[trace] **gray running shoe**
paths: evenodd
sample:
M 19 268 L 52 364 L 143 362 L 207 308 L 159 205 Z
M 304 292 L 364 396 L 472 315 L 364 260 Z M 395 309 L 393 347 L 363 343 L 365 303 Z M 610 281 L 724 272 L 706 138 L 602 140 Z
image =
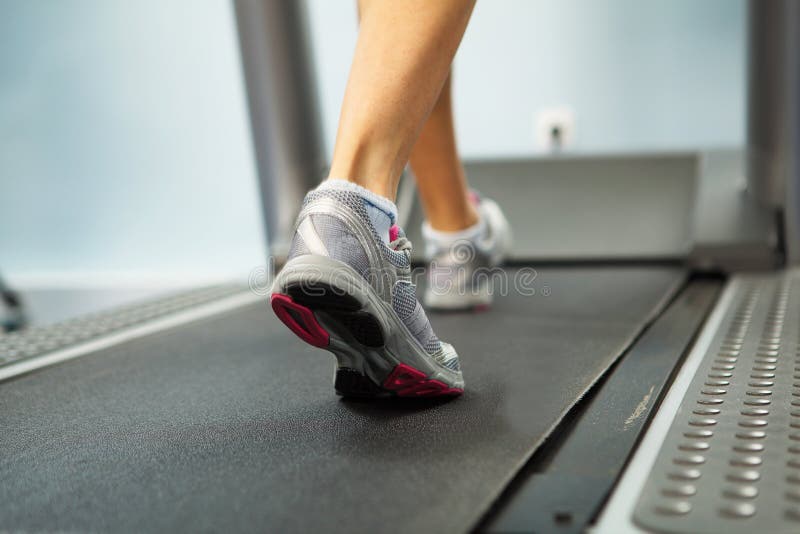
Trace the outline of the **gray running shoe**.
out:
M 423 224 L 422 232 L 426 245 L 426 258 L 430 263 L 428 274 L 428 283 L 424 296 L 424 304 L 431 309 L 454 310 L 486 307 L 491 304 L 493 289 L 493 270 L 503 262 L 511 248 L 512 238 L 510 226 L 500 207 L 492 200 L 481 196 L 476 192 L 472 192 L 471 197 L 481 218 L 482 226 L 479 234 L 469 239 L 458 239 L 444 246 L 435 236 L 427 222 Z
M 453 347 L 437 338 L 416 296 L 409 261 L 411 245 L 397 225 L 390 228 L 388 244 L 378 234 L 369 217 L 365 198 L 356 191 L 325 183 L 306 195 L 297 223 L 287 262 L 276 278 L 272 288 L 271 305 L 278 318 L 305 342 L 332 352 L 338 361 L 334 385 L 340 395 L 373 397 L 378 396 L 425 397 L 462 394 L 464 385 L 457 354 Z

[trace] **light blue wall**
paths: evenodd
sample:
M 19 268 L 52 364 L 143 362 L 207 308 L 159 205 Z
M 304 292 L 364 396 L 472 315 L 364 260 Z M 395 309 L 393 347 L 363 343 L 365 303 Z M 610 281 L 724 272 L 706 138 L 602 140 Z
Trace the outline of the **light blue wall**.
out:
M 14 279 L 78 277 L 101 279 L 108 277 L 194 279 L 244 273 L 265 260 L 246 107 L 232 9 L 228 0 L 0 0 L 0 269 Z
M 462 152 L 469 157 L 523 155 L 535 152 L 534 120 L 538 109 L 568 105 L 576 114 L 576 152 L 623 152 L 741 145 L 744 138 L 744 0 L 479 0 L 456 60 L 454 92 L 458 133 Z M 346 82 L 348 63 L 355 43 L 357 23 L 354 3 L 345 1 L 309 0 L 317 67 L 319 72 L 326 142 L 332 148 L 339 107 Z
M 0 0 L 0 269 L 14 277 L 106 273 L 139 276 L 213 277 L 246 270 L 263 262 L 264 252 L 253 162 L 232 9 L 228 0 Z M 467 157 L 531 154 L 534 148 L 534 118 L 537 110 L 554 105 L 570 105 L 577 114 L 576 149 L 590 152 L 690 148 L 741 144 L 743 134 L 743 0 L 480 0 L 456 63 L 456 113 L 461 147 Z M 309 0 L 326 142 L 330 150 L 357 30 L 353 0 Z

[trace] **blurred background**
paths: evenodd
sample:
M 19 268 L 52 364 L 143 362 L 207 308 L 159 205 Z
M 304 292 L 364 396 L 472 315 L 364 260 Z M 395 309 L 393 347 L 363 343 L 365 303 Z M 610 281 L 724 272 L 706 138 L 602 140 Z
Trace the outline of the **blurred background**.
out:
M 268 257 L 234 7 L 229 0 L 0 0 L 0 271 L 9 285 L 27 294 L 37 320 L 48 321 L 169 288 L 204 284 L 245 276 Z M 678 152 L 743 146 L 745 133 L 745 4 L 743 0 L 591 0 L 479 0 L 455 63 L 454 93 L 459 143 L 466 160 L 545 157 L 549 152 L 584 155 Z M 355 1 L 306 0 L 324 148 L 330 154 L 357 29 Z M 63 311 L 52 305 L 52 294 L 78 289 L 91 296 L 79 301 L 68 297 Z M 563 131 L 557 147 L 549 134 L 555 124 Z M 51 300 L 37 299 L 44 290 Z

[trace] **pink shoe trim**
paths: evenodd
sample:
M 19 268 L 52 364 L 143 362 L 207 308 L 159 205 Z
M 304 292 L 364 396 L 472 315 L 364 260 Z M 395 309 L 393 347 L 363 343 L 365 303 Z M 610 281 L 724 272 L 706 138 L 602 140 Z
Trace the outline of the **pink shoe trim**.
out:
M 472 190 L 471 189 L 468 193 L 468 197 L 470 201 L 473 205 L 477 207 L 480 203 L 480 196 L 476 191 Z
M 402 363 L 397 365 L 383 383 L 383 388 L 395 392 L 398 396 L 405 397 L 433 397 L 446 395 L 449 396 L 461 395 L 464 389 L 458 388 L 451 388 L 441 381 L 433 379 L 428 379 L 424 373 L 408 365 Z
M 328 347 L 330 338 L 328 332 L 324 330 L 315 317 L 311 309 L 305 306 L 295 303 L 288 295 L 280 294 L 273 294 L 270 299 L 271 306 L 274 312 L 281 321 L 300 338 L 311 345 L 322 348 Z
M 398 225 L 392 225 L 389 229 L 389 241 L 391 242 L 395 240 L 399 237 L 399 233 L 400 229 Z

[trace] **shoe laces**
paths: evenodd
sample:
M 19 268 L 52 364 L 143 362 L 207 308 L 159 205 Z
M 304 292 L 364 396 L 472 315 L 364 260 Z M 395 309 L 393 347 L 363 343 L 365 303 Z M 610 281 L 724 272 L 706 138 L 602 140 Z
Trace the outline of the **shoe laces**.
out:
M 406 252 L 409 257 L 412 250 L 412 244 L 410 240 L 404 236 L 401 235 L 396 239 L 390 242 L 389 245 L 393 250 L 400 252 Z

